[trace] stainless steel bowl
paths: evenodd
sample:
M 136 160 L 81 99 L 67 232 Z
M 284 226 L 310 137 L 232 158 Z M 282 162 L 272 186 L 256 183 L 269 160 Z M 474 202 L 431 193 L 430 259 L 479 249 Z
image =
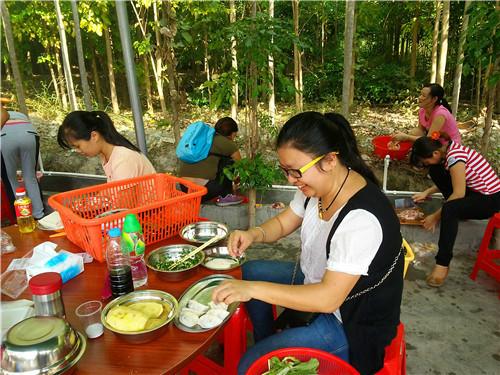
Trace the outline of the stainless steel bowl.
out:
M 178 311 L 178 303 L 177 299 L 168 293 L 158 290 L 139 290 L 117 298 L 108 303 L 101 313 L 101 320 L 103 325 L 121 339 L 130 343 L 137 344 L 147 343 L 161 336 L 166 331 L 169 322 L 173 320 Z M 117 330 L 109 325 L 106 320 L 107 313 L 114 307 L 122 305 L 127 306 L 135 302 L 158 302 L 168 308 L 168 310 L 164 310 L 163 314 L 157 319 L 161 320 L 152 328 L 139 331 L 129 332 Z
M 175 244 L 177 245 L 172 245 L 161 247 L 149 253 L 145 259 L 147 267 L 154 271 L 159 277 L 167 281 L 178 281 L 186 279 L 196 272 L 196 268 L 202 263 L 205 257 L 204 253 L 201 251 L 196 254 L 196 263 L 188 268 L 172 271 L 162 270 L 156 267 L 157 263 L 162 260 L 168 260 L 175 261 L 181 259 L 183 252 L 188 252 L 193 250 L 197 247 L 187 244 Z
M 36 316 L 26 319 L 12 327 L 8 332 L 2 346 L 3 353 L 1 362 L 2 374 L 59 374 L 67 371 L 77 363 L 84 353 L 86 348 L 86 338 L 70 326 L 68 322 L 61 318 Z
M 241 266 L 246 260 L 244 255 L 237 257 L 232 257 L 229 253 L 227 246 L 216 246 L 204 250 L 205 256 L 202 266 L 212 270 L 221 271 L 227 271 Z M 212 260 L 228 260 L 227 264 L 217 264 Z
M 211 221 L 202 221 L 189 224 L 182 229 L 180 233 L 181 238 L 185 239 L 185 240 L 190 242 L 202 244 L 216 236 L 222 237 L 218 243 L 224 240 L 227 236 L 229 232 L 228 227 L 222 223 Z

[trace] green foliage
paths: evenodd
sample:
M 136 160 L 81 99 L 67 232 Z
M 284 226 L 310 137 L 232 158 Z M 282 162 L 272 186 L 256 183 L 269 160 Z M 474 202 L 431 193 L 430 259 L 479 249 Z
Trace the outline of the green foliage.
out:
M 237 161 L 231 166 L 224 168 L 224 174 L 231 180 L 239 179 L 240 186 L 244 190 L 256 189 L 257 190 L 263 190 L 271 187 L 271 185 L 277 181 L 283 180 L 283 175 L 277 167 L 271 163 L 264 160 L 260 154 L 257 154 L 254 159 L 247 158 L 243 158 Z

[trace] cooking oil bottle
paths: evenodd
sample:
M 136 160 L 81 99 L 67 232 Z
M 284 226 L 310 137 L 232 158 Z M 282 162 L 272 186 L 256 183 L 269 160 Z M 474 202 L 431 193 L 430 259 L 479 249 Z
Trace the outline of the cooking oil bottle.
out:
M 25 188 L 21 187 L 16 189 L 16 199 L 14 203 L 17 220 L 18 228 L 21 233 L 29 233 L 34 231 L 36 225 L 32 213 L 32 203 L 30 198 L 26 194 Z

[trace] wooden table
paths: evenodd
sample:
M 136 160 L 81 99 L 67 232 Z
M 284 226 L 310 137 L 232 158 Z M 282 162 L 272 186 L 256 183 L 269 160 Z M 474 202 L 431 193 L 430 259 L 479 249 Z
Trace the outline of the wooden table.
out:
M 77 365 L 76 374 L 174 374 L 184 367 L 192 360 L 205 351 L 222 330 L 222 326 L 204 333 L 189 333 L 182 331 L 170 323 L 165 334 L 151 342 L 139 345 L 129 344 L 119 339 L 111 332 L 106 330 L 101 337 L 94 339 L 88 339 L 87 351 Z M 64 284 L 62 292 L 67 319 L 73 327 L 80 331 L 85 332 L 75 314 L 75 310 L 78 305 L 89 300 L 101 300 L 101 294 L 105 279 L 106 264 L 95 261 L 84 265 L 85 269 L 80 275 Z M 3 272 L 14 258 L 20 258 L 35 246 L 45 241 L 51 241 L 57 244 L 63 249 L 77 253 L 83 251 L 64 237 L 52 238 L 48 237 L 55 232 L 49 232 L 37 230 L 29 234 L 20 234 L 16 226 L 1 228 L 10 235 L 17 250 L 10 254 L 2 255 L 1 268 Z M 154 272 L 148 271 L 148 285 L 139 289 L 156 289 L 165 291 L 178 298 L 186 288 L 197 280 L 209 275 L 215 273 L 203 267 L 199 267 L 196 274 L 184 281 L 170 283 L 160 280 Z M 177 237 L 147 247 L 146 252 L 167 244 L 185 242 Z M 238 278 L 242 277 L 238 268 L 226 273 Z M 19 298 L 32 299 L 28 288 Z M 11 300 L 8 296 L 2 295 L 2 299 Z M 104 305 L 110 301 L 102 301 Z

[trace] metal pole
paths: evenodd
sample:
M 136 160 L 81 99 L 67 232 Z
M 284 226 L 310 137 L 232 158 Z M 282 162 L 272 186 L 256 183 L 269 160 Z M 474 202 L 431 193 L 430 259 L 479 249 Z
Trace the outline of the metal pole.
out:
M 127 12 L 127 5 L 128 1 L 116 1 L 115 3 L 122 46 L 129 94 L 133 114 L 137 143 L 141 152 L 147 155 L 147 151 L 142 113 L 139 97 L 137 81 L 135 71 L 135 67 L 132 47 L 129 30 L 129 24 Z

